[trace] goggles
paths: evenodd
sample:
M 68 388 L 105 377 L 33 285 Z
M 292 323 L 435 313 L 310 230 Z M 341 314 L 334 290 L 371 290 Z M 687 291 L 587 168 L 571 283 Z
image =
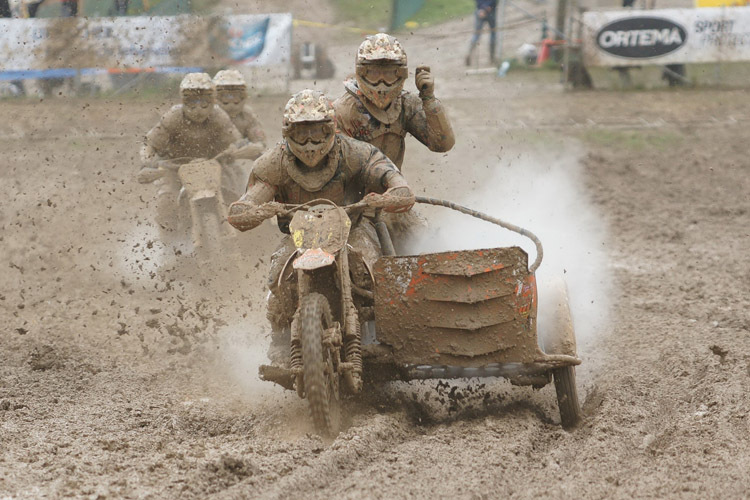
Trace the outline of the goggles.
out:
M 246 97 L 245 91 L 231 90 L 222 90 L 218 92 L 218 100 L 223 104 L 240 104 Z
M 356 67 L 356 72 L 358 76 L 365 80 L 368 84 L 376 85 L 382 82 L 388 85 L 392 85 L 403 79 L 406 79 L 408 75 L 408 67 L 391 64 L 363 64 Z
M 335 133 L 335 127 L 333 122 L 299 122 L 288 126 L 286 133 L 287 137 L 298 144 L 303 145 L 309 142 L 318 143 L 323 143 Z
M 183 105 L 190 108 L 197 108 L 199 107 L 205 109 L 209 107 L 213 104 L 213 100 L 211 96 L 187 95 L 189 96 L 183 96 Z

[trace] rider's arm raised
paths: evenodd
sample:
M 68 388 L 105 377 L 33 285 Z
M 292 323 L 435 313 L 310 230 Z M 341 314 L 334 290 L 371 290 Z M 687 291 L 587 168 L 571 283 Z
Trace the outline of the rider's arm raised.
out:
M 433 95 L 420 98 L 409 93 L 405 100 L 406 126 L 407 131 L 434 152 L 447 152 L 455 145 L 455 137 L 449 119 L 441 102 Z

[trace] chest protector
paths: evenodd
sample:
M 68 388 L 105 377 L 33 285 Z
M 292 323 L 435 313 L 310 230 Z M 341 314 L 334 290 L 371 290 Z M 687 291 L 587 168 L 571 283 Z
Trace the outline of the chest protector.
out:
M 354 119 L 356 123 L 357 139 L 373 144 L 380 149 L 385 149 L 379 146 L 395 139 L 400 143 L 407 134 L 404 109 L 404 91 L 392 101 L 387 109 L 381 109 L 371 103 L 360 93 L 355 80 L 349 80 L 345 82 L 345 89 L 357 100 L 356 108 L 359 116 Z

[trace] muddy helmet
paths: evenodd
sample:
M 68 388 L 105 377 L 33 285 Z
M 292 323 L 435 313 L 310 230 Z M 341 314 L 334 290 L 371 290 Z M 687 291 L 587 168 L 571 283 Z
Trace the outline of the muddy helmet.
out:
M 335 138 L 335 112 L 331 101 L 320 91 L 305 89 L 293 95 L 286 105 L 283 114 L 283 134 L 292 153 L 308 167 L 316 167 L 327 156 L 334 144 Z
M 401 45 L 393 36 L 383 33 L 379 33 L 375 35 L 368 36 L 358 49 L 356 59 L 356 77 L 359 89 L 367 99 L 381 109 L 386 108 L 401 92 L 408 73 L 406 54 Z
M 180 84 L 180 90 L 181 94 L 190 93 L 202 93 L 213 94 L 215 90 L 214 84 L 210 77 L 207 73 L 188 73 L 183 79 Z
M 229 69 L 231 70 L 221 70 L 215 74 L 213 81 L 217 90 L 221 90 L 226 88 L 243 89 L 247 86 L 246 82 L 242 74 L 237 70 Z
M 293 95 L 289 100 L 285 106 L 283 116 L 283 125 L 285 128 L 295 123 L 302 122 L 310 122 L 335 121 L 335 113 L 334 108 L 330 100 L 322 92 L 310 89 L 305 89 Z

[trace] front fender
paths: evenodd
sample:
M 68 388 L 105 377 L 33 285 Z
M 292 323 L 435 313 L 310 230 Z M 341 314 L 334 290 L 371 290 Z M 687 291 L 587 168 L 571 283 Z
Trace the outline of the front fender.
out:
M 331 265 L 335 262 L 335 257 L 334 255 L 319 248 L 305 250 L 304 253 L 294 260 L 293 264 L 293 268 L 297 270 L 303 270 L 308 271 L 317 269 Z

